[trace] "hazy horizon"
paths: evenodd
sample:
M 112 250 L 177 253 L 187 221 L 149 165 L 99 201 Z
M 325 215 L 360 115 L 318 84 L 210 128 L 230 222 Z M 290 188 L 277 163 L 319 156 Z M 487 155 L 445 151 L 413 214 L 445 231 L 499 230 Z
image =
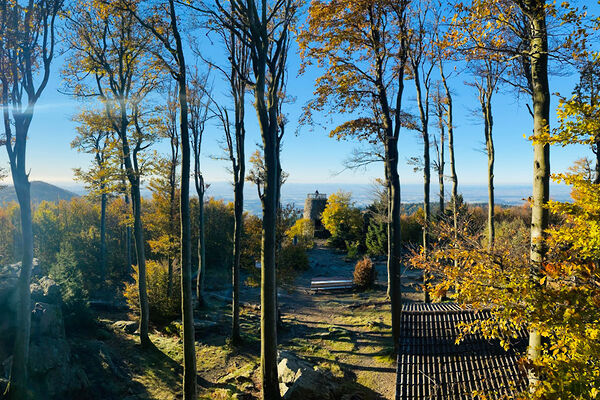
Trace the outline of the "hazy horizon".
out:
M 340 190 L 352 193 L 352 199 L 358 207 L 364 207 L 372 203 L 375 197 L 375 184 L 333 182 L 311 183 L 301 183 L 287 182 L 282 187 L 282 203 L 287 204 L 293 203 L 297 208 L 303 208 L 306 195 L 317 190 L 321 193 L 329 195 Z M 532 193 L 532 184 L 506 184 L 500 183 L 495 185 L 495 202 L 499 205 L 522 205 Z M 459 184 L 459 192 L 467 203 L 488 203 L 487 184 Z M 230 182 L 211 182 L 204 196 L 233 202 L 233 189 Z M 401 184 L 401 202 L 406 203 L 423 203 L 423 184 L 411 183 Z M 255 185 L 247 183 L 244 188 L 245 204 L 244 209 L 258 216 L 261 212 L 261 206 Z M 551 184 L 551 198 L 560 201 L 570 201 L 570 187 L 559 184 Z M 43 181 L 79 195 L 85 195 L 86 191 L 80 182 L 55 182 Z M 439 188 L 437 184 L 432 184 L 430 193 L 432 205 L 438 202 Z M 445 184 L 445 200 L 449 201 L 450 197 L 451 184 Z M 142 191 L 143 197 L 150 196 L 150 191 L 146 187 Z M 190 195 L 195 196 L 195 191 L 191 190 Z

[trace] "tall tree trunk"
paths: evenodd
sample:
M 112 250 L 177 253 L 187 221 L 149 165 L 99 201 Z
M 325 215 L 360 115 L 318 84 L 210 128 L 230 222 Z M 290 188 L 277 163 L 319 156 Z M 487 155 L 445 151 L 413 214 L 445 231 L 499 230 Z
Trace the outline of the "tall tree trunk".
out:
M 277 212 L 279 154 L 278 153 L 276 94 L 269 92 L 268 104 L 265 104 L 265 71 L 266 63 L 258 62 L 254 67 L 257 76 L 255 90 L 255 106 L 257 110 L 264 150 L 265 174 L 264 192 L 261 200 L 263 212 L 261 248 L 261 369 L 263 392 L 263 399 L 276 400 L 281 398 L 279 388 L 277 364 L 277 299 L 276 270 L 276 234 Z
M 429 240 L 430 210 L 430 149 L 428 129 L 424 126 L 423 139 L 424 145 L 423 151 L 424 167 L 424 209 L 423 244 L 423 253 L 426 260 L 428 256 Z M 428 280 L 425 272 L 423 277 L 424 289 L 424 302 L 430 302 L 430 297 L 427 288 Z
M 241 341 L 240 326 L 240 301 L 239 297 L 240 287 L 240 269 L 241 247 L 241 241 L 243 229 L 243 193 L 245 169 L 245 162 L 243 158 L 240 158 L 238 167 L 240 171 L 236 171 L 234 186 L 234 224 L 233 257 L 232 280 L 232 330 L 231 339 L 233 344 L 239 344 Z
M 390 246 L 393 246 L 391 238 L 389 234 L 389 230 L 391 229 L 392 220 L 391 219 L 392 200 L 391 195 L 391 180 L 389 176 L 389 169 L 387 165 L 385 167 L 385 180 L 387 207 L 387 214 L 386 223 L 388 238 L 387 244 L 388 250 L 388 257 L 386 265 L 387 273 L 387 290 L 386 292 L 387 298 L 391 300 L 392 296 L 393 286 L 392 282 L 394 274 L 393 270 L 394 264 L 389 262 L 390 260 L 389 256 L 390 254 Z M 386 161 L 388 158 L 386 155 Z
M 388 232 L 388 255 L 387 262 L 390 275 L 388 284 L 390 288 L 389 292 L 390 297 L 392 320 L 392 336 L 395 350 L 397 353 L 400 339 L 401 294 L 401 278 L 400 274 L 401 244 L 401 228 L 400 223 L 401 201 L 400 182 L 397 165 L 398 165 L 398 158 L 397 139 L 390 137 L 386 146 L 386 168 L 390 181 L 389 187 Z
M 107 195 L 104 191 L 104 184 L 101 187 L 102 192 L 101 197 L 101 205 L 100 228 L 100 261 L 101 269 L 100 273 L 101 277 L 101 282 L 104 283 L 107 277 L 107 256 L 106 233 L 106 215 L 107 199 Z
M 488 161 L 487 175 L 488 183 L 488 219 L 487 223 L 488 227 L 488 249 L 492 250 L 494 245 L 495 237 L 495 217 L 494 186 L 494 160 L 495 156 L 493 138 L 493 121 L 491 103 L 491 91 L 494 89 L 489 87 L 485 90 L 489 92 L 482 96 L 482 109 L 484 116 L 484 123 L 486 150 Z
M 424 204 L 423 208 L 424 212 L 423 233 L 423 253 L 426 260 L 428 258 L 429 238 L 430 212 L 430 182 L 431 178 L 430 165 L 430 146 L 428 128 L 428 107 L 429 95 L 427 89 L 423 99 L 420 79 L 417 65 L 414 69 L 414 79 L 417 96 L 417 100 L 421 122 L 421 129 L 423 141 L 423 166 L 424 188 Z M 426 272 L 423 273 L 424 295 L 424 301 L 429 303 L 430 297 L 427 288 L 428 281 Z
M 125 232 L 125 240 L 126 262 L 126 274 L 130 274 L 132 262 L 131 239 L 131 227 L 127 224 Z M 125 192 L 124 198 L 127 210 L 129 210 L 129 203 L 130 205 L 129 195 Z
M 439 212 L 441 216 L 444 212 L 445 204 L 444 171 L 445 167 L 444 150 L 444 146 L 445 138 L 444 131 L 442 129 L 440 139 L 440 151 L 438 171 L 439 197 L 439 202 L 440 208 Z
M 531 82 L 533 106 L 534 136 L 541 136 L 549 131 L 549 116 L 550 94 L 548 79 L 548 50 L 544 0 L 529 0 L 524 1 L 529 19 L 531 32 L 530 37 L 530 48 Z M 548 144 L 534 143 L 533 184 L 531 234 L 531 274 L 534 282 L 538 282 L 541 274 L 541 267 L 546 255 L 545 232 L 548 226 L 549 215 L 546 206 L 549 199 L 550 155 Z M 529 359 L 534 360 L 540 357 L 541 336 L 537 331 L 531 330 L 529 338 Z M 529 379 L 533 387 L 538 384 L 538 377 L 532 374 Z
M 594 151 L 596 156 L 595 173 L 594 180 L 593 179 L 594 184 L 600 184 L 600 137 L 596 137 L 595 146 L 595 147 Z
M 147 347 L 152 346 L 149 336 L 149 308 L 146 283 L 146 267 L 144 233 L 141 218 L 141 203 L 140 180 L 137 157 L 137 152 L 131 150 L 127 134 L 129 123 L 127 114 L 125 101 L 122 99 L 120 103 L 120 129 L 118 132 L 122 143 L 122 153 L 125 170 L 130 186 L 134 223 L 133 232 L 135 240 L 136 254 L 136 258 L 138 269 L 138 285 L 140 312 L 140 341 L 142 346 Z
M 450 165 L 452 185 L 453 221 L 455 247 L 457 246 L 458 238 L 458 211 L 457 207 L 458 189 L 458 180 L 456 170 L 454 147 L 453 111 L 453 107 L 452 96 L 448 86 L 446 77 L 444 73 L 442 62 L 439 62 L 440 73 L 445 91 L 447 102 L 447 117 L 448 139 L 448 145 Z M 455 257 L 454 262 L 455 269 L 458 267 L 458 262 Z
M 280 399 L 277 366 L 277 303 L 276 272 L 276 237 L 277 201 L 277 170 L 278 166 L 275 139 L 275 131 L 271 138 L 263 137 L 265 153 L 265 167 L 266 179 L 262 204 L 263 212 L 262 237 L 261 274 L 261 360 L 263 383 L 263 399 Z
M 189 191 L 191 157 L 190 144 L 186 73 L 186 65 L 181 36 L 179 32 L 174 0 L 169 0 L 170 22 L 176 46 L 177 73 L 178 91 L 180 111 L 181 153 L 181 179 L 180 202 L 181 244 L 181 281 L 183 340 L 183 361 L 184 365 L 183 388 L 183 400 L 197 400 L 197 384 L 195 338 L 193 307 L 191 235 Z
M 171 244 L 173 240 L 172 236 L 175 232 L 176 220 L 176 207 L 175 202 L 176 180 L 176 167 L 177 161 L 173 147 L 174 143 L 174 139 L 171 139 L 172 154 L 171 163 L 171 167 L 169 179 L 169 210 L 170 218 L 169 225 L 170 229 L 169 236 L 169 241 Z M 173 263 L 174 261 L 170 251 L 167 258 L 168 266 L 167 297 L 172 299 L 173 293 L 173 288 L 174 272 Z
M 141 218 L 141 198 L 139 182 L 139 178 L 135 178 L 130 182 L 131 188 L 131 193 L 133 208 L 134 224 L 133 231 L 135 240 L 136 254 L 138 270 L 138 286 L 140 306 L 140 340 L 142 346 L 147 347 L 152 345 L 149 336 L 149 308 L 146 283 L 146 272 L 144 235 Z
M 198 267 L 196 285 L 196 307 L 199 308 L 204 306 L 204 286 L 206 271 L 206 261 L 205 240 L 204 201 L 204 183 L 202 179 L 200 184 L 196 186 L 196 189 L 199 201 L 198 220 L 199 231 L 198 234 Z
M 16 163 L 11 160 L 11 169 L 14 187 L 18 199 L 20 211 L 23 254 L 21 260 L 22 264 L 17 287 L 18 299 L 17 313 L 16 317 L 17 321 L 12 365 L 9 385 L 6 390 L 7 398 L 13 400 L 30 399 L 28 375 L 29 348 L 31 319 L 31 303 L 30 282 L 33 263 L 33 242 L 32 219 L 30 195 L 30 185 L 24 162 Z M 23 150 L 23 158 L 24 160 L 24 147 Z

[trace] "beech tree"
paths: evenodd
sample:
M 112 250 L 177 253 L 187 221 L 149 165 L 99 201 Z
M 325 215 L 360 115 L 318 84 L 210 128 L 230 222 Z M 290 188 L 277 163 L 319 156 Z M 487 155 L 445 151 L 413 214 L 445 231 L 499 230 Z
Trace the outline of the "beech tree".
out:
M 125 174 L 128 180 L 133 209 L 134 231 L 138 277 L 140 308 L 140 341 L 143 346 L 152 346 L 148 333 L 149 313 L 146 285 L 146 262 L 144 234 L 141 217 L 141 194 L 140 190 L 143 166 L 141 154 L 154 139 L 154 132 L 148 126 L 147 112 L 142 104 L 146 96 L 156 88 L 159 82 L 156 75 L 152 69 L 149 48 L 151 44 L 149 37 L 130 14 L 121 12 L 120 8 L 114 4 L 90 0 L 76 4 L 68 22 L 69 32 L 67 39 L 73 50 L 69 61 L 65 69 L 66 84 L 76 97 L 95 97 L 102 101 L 105 114 L 119 140 Z
M 213 100 L 214 114 L 219 120 L 224 132 L 226 148 L 226 155 L 225 159 L 231 163 L 231 170 L 233 177 L 234 201 L 233 263 L 232 268 L 232 326 L 231 339 L 233 344 L 239 344 L 241 341 L 239 315 L 240 263 L 243 227 L 243 210 L 244 202 L 243 191 L 246 178 L 245 147 L 245 102 L 250 69 L 248 48 L 236 35 L 232 29 L 219 23 L 219 20 L 213 20 L 216 32 L 221 40 L 228 57 L 229 65 L 223 66 L 212 63 L 221 73 L 228 85 L 233 104 L 233 116 L 230 116 L 230 111 Z
M 276 259 L 275 254 L 278 189 L 279 185 L 278 172 L 280 167 L 279 158 L 279 139 L 280 92 L 282 88 L 289 44 L 290 27 L 296 11 L 297 5 L 295 0 L 250 1 L 232 0 L 228 8 L 217 0 L 214 8 L 205 10 L 221 24 L 231 30 L 248 50 L 250 56 L 251 74 L 248 84 L 254 93 L 256 110 L 263 144 L 265 165 L 265 180 L 264 193 L 261 199 L 263 210 L 261 270 L 261 355 L 262 393 L 264 399 L 280 399 L 277 367 L 277 320 Z
M 434 162 L 434 167 L 438 174 L 439 196 L 439 215 L 443 214 L 445 206 L 444 180 L 445 160 L 446 123 L 444 117 L 446 112 L 445 103 L 445 98 L 441 95 L 439 85 L 439 83 L 436 88 L 436 92 L 432 99 L 434 103 L 439 133 L 439 145 L 438 142 L 437 137 L 434 136 L 434 146 L 436 153 L 436 159 Z
M 54 56 L 56 18 L 63 5 L 62 0 L 30 0 L 24 5 L 19 2 L 3 2 L 0 6 L 0 102 L 3 113 L 4 129 L 3 142 L 8 155 L 11 175 L 19 205 L 21 224 L 22 247 L 21 266 L 18 285 L 17 328 L 15 334 L 15 342 L 10 375 L 10 381 L 5 393 L 6 398 L 18 400 L 30 398 L 28 379 L 28 368 L 31 319 L 30 298 L 30 283 L 33 260 L 33 239 L 29 172 L 26 166 L 26 157 L 27 137 L 34 114 L 36 105 L 47 85 L 51 72 L 51 66 Z
M 424 192 L 423 209 L 424 213 L 423 226 L 423 254 L 427 257 L 430 241 L 430 219 L 431 215 L 430 204 L 430 188 L 431 172 L 430 149 L 429 119 L 430 115 L 430 91 L 432 83 L 432 73 L 435 66 L 432 54 L 433 37 L 431 33 L 436 31 L 432 27 L 430 4 L 428 0 L 415 2 L 410 14 L 410 29 L 408 57 L 411 77 L 415 85 L 417 105 L 420 124 L 418 129 L 423 141 L 423 157 L 422 161 L 424 184 Z M 427 287 L 428 279 L 425 272 L 423 276 L 425 303 L 430 301 Z
M 493 134 L 493 122 L 492 101 L 493 95 L 498 89 L 498 85 L 503 72 L 506 68 L 506 61 L 495 58 L 493 54 L 489 54 L 479 60 L 472 62 L 474 65 L 473 69 L 474 81 L 470 84 L 476 88 L 479 102 L 484 123 L 484 132 L 486 152 L 488 161 L 487 171 L 488 189 L 488 219 L 487 223 L 488 235 L 488 247 L 493 249 L 495 235 L 494 167 L 495 157 Z
M 108 196 L 115 191 L 115 175 L 114 164 L 111 159 L 119 149 L 115 145 L 112 128 L 104 113 L 96 110 L 83 110 L 73 119 L 79 124 L 77 128 L 78 135 L 71 143 L 71 147 L 77 149 L 77 151 L 89 153 L 93 156 L 93 164 L 87 171 L 77 167 L 74 171 L 75 178 L 83 182 L 91 197 L 100 197 L 101 210 L 100 217 L 100 277 L 103 282 L 106 278 L 107 266 L 106 223 L 106 212 Z
M 209 117 L 208 113 L 210 101 L 206 86 L 208 78 L 208 73 L 203 78 L 196 69 L 191 75 L 188 85 L 189 115 L 189 123 L 191 135 L 191 143 L 194 160 L 194 183 L 199 202 L 198 221 L 198 264 L 196 290 L 196 306 L 201 307 L 204 303 L 204 284 L 206 272 L 206 257 L 205 234 L 204 211 L 204 195 L 208 185 L 205 183 L 201 168 L 201 160 L 202 140 L 206 123 Z
M 167 71 L 177 84 L 178 91 L 177 95 L 179 107 L 179 125 L 181 149 L 180 223 L 181 235 L 181 248 L 180 252 L 183 338 L 184 357 L 183 396 L 185 400 L 196 400 L 197 396 L 196 358 L 193 307 L 192 274 L 190 205 L 189 196 L 190 168 L 191 162 L 187 70 L 183 41 L 180 31 L 180 23 L 175 0 L 170 0 L 166 2 L 141 2 L 124 0 L 128 15 L 132 15 L 140 24 L 158 43 L 158 47 L 153 54 L 158 61 L 161 68 Z
M 550 90 L 548 80 L 548 59 L 552 57 L 566 63 L 576 57 L 585 43 L 585 30 L 580 27 L 583 14 L 571 8 L 569 2 L 564 2 L 559 5 L 547 4 L 545 0 L 514 0 L 499 2 L 488 0 L 474 0 L 466 4 L 460 3 L 456 9 L 457 13 L 452 22 L 453 28 L 448 37 L 452 45 L 476 56 L 482 53 L 497 54 L 512 62 L 510 70 L 511 83 L 519 89 L 531 96 L 532 106 L 530 110 L 533 120 L 533 138 L 543 138 L 550 130 L 549 124 L 550 114 Z M 549 144 L 541 140 L 534 140 L 533 179 L 533 194 L 531 198 L 532 215 L 531 226 L 530 279 L 533 284 L 539 284 L 541 277 L 541 273 L 547 250 L 545 241 L 549 218 L 547 203 L 549 198 L 550 160 Z M 530 332 L 529 349 L 529 359 L 534 360 L 540 356 L 541 337 L 533 327 Z M 529 379 L 533 386 L 537 385 L 538 377 L 533 373 Z M 549 48 L 549 38 L 561 38 Z M 552 24 L 549 32 L 548 28 L 548 19 Z
M 306 66 L 314 62 L 325 69 L 325 73 L 318 79 L 314 99 L 308 104 L 306 118 L 310 122 L 313 112 L 321 112 L 327 107 L 334 114 L 356 113 L 360 115 L 340 125 L 330 132 L 330 136 L 338 139 L 353 138 L 371 143 L 379 143 L 384 149 L 385 178 L 388 191 L 388 257 L 387 261 L 389 293 L 392 311 L 392 334 L 395 349 L 398 345 L 401 302 L 400 289 L 400 181 L 398 171 L 398 138 L 405 117 L 402 111 L 402 96 L 404 88 L 404 75 L 408 55 L 406 1 L 313 1 L 310 6 L 307 25 L 301 32 L 299 38 L 301 53 Z
M 179 249 L 179 227 L 177 222 L 179 218 L 178 206 L 180 178 L 177 172 L 180 160 L 180 139 L 177 121 L 178 113 L 177 87 L 167 85 L 165 90 L 166 98 L 166 104 L 159 107 L 159 113 L 158 134 L 159 138 L 168 140 L 170 150 L 166 156 L 159 156 L 155 159 L 153 167 L 154 173 L 149 185 L 153 194 L 154 206 L 154 211 L 148 218 L 147 226 L 148 230 L 156 232 L 158 236 L 148 242 L 152 251 L 165 257 L 167 265 L 167 297 L 170 298 L 174 295 L 173 291 L 174 281 L 174 267 Z
M 448 156 L 450 164 L 450 178 L 452 182 L 451 197 L 453 220 L 454 238 L 454 242 L 458 243 L 458 206 L 457 202 L 458 196 L 458 179 L 456 171 L 456 164 L 454 147 L 453 102 L 453 98 L 448 81 L 448 79 L 453 73 L 448 73 L 445 67 L 447 63 L 453 60 L 456 53 L 455 49 L 451 45 L 447 45 L 446 35 L 447 31 L 442 32 L 439 13 L 436 19 L 435 45 L 433 53 L 436 59 L 439 71 L 439 75 L 444 91 L 444 95 L 438 95 L 437 100 L 440 108 L 439 111 L 445 115 L 445 123 L 440 122 L 440 129 L 446 128 L 448 140 Z

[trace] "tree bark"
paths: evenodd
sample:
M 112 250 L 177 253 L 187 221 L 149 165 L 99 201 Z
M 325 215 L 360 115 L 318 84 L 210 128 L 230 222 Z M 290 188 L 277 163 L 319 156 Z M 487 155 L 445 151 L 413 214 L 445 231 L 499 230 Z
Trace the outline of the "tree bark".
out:
M 144 233 L 141 218 L 141 204 L 140 181 L 136 151 L 131 151 L 127 134 L 129 123 L 126 109 L 125 100 L 120 100 L 120 128 L 118 132 L 122 143 L 122 154 L 126 175 L 129 181 L 134 221 L 133 233 L 135 238 L 136 258 L 138 269 L 138 287 L 140 307 L 140 342 L 143 347 L 151 347 L 152 345 L 149 336 L 149 309 L 146 282 L 146 267 Z
M 181 37 L 178 28 L 174 0 L 169 0 L 170 22 L 176 47 L 177 73 L 177 78 L 179 94 L 181 146 L 181 183 L 180 206 L 181 240 L 181 282 L 182 310 L 184 365 L 183 388 L 183 400 L 197 400 L 197 384 L 195 338 L 193 307 L 192 273 L 190 208 L 189 197 L 189 188 L 191 157 L 188 113 L 187 86 L 186 77 L 187 71 Z
M 548 81 L 548 52 L 547 33 L 545 15 L 545 0 L 528 0 L 523 2 L 526 8 L 524 11 L 528 17 L 531 31 L 530 36 L 530 57 L 532 98 L 533 102 L 534 136 L 540 136 L 549 131 L 549 117 L 550 91 Z M 531 234 L 531 276 L 533 281 L 538 283 L 541 273 L 541 268 L 546 255 L 545 232 L 548 226 L 549 218 L 548 209 L 545 207 L 549 199 L 550 153 L 548 144 L 534 143 L 533 184 Z M 534 330 L 530 330 L 528 356 L 532 361 L 540 357 L 541 335 Z M 534 387 L 538 384 L 539 378 L 533 374 L 529 374 L 530 384 Z
M 204 306 L 204 284 L 206 272 L 205 236 L 204 232 L 205 228 L 204 219 L 204 183 L 202 179 L 201 184 L 196 185 L 196 189 L 199 201 L 198 220 L 199 229 L 198 236 L 198 269 L 196 283 L 196 307 L 199 308 Z
M 440 206 L 439 215 L 443 215 L 445 206 L 444 180 L 445 158 L 444 149 L 445 137 L 445 133 L 443 127 L 442 128 L 440 138 L 439 162 L 438 171 L 439 196 L 439 202 Z
M 101 282 L 105 282 L 107 275 L 107 256 L 106 233 L 106 215 L 107 199 L 107 195 L 104 191 L 104 184 L 101 187 L 102 192 L 101 197 L 101 205 L 100 228 L 100 261 L 101 269 L 100 273 L 101 277 Z
M 141 345 L 145 347 L 152 346 L 149 336 L 149 308 L 146 283 L 146 268 L 144 235 L 141 218 L 141 198 L 139 182 L 139 178 L 134 178 L 133 181 L 130 181 L 133 210 L 134 224 L 133 231 L 135 240 L 136 254 L 138 270 L 138 288 L 140 303 L 140 337 Z
M 127 224 L 125 232 L 125 241 L 126 261 L 127 265 L 126 266 L 126 273 L 129 274 L 131 270 L 132 261 L 131 240 L 131 227 Z M 129 196 L 126 192 L 124 196 L 127 211 L 129 208 L 130 201 Z
M 31 303 L 30 282 L 33 263 L 33 242 L 32 219 L 30 195 L 30 185 L 24 162 L 15 163 L 11 159 L 11 169 L 13 181 L 19 204 L 21 221 L 22 247 L 23 252 L 21 260 L 21 267 L 17 289 L 18 296 L 17 315 L 17 327 L 15 333 L 15 340 L 9 387 L 6 390 L 7 398 L 11 400 L 20 400 L 30 398 L 28 376 L 29 346 L 31 322 Z M 21 133 L 24 141 L 25 134 Z M 23 156 L 25 148 L 22 148 Z M 20 133 L 17 131 L 17 138 Z M 16 151 L 22 150 L 17 148 Z
M 240 272 L 241 246 L 241 241 L 243 229 L 243 195 L 245 162 L 243 158 L 240 158 L 239 172 L 237 173 L 236 182 L 234 182 L 234 229 L 233 252 L 232 285 L 232 327 L 231 340 L 233 344 L 237 344 L 241 343 L 240 323 L 240 300 L 239 296 L 240 288 Z
M 494 161 L 495 155 L 493 139 L 493 123 L 491 99 L 493 88 L 489 86 L 480 89 L 486 91 L 480 95 L 482 110 L 484 117 L 484 124 L 486 151 L 488 159 L 487 175 L 488 185 L 488 219 L 487 223 L 488 227 L 488 249 L 492 250 L 494 245 L 495 237 L 495 217 L 494 184 Z
M 397 353 L 400 340 L 401 295 L 401 278 L 400 274 L 401 244 L 401 227 L 400 223 L 401 201 L 400 182 L 397 165 L 398 161 L 397 139 L 392 137 L 388 142 L 386 146 L 386 169 L 390 180 L 388 220 L 388 253 L 387 262 L 390 275 L 389 280 L 389 293 L 391 306 L 392 322 L 392 336 L 394 343 L 394 348 Z
M 279 389 L 277 365 L 277 301 L 276 272 L 276 230 L 277 214 L 278 172 L 279 165 L 277 148 L 276 111 L 272 110 L 268 115 L 269 123 L 264 125 L 264 119 L 259 114 L 264 149 L 265 167 L 265 180 L 264 191 L 262 199 L 263 217 L 262 229 L 261 280 L 261 363 L 263 394 L 263 399 L 277 399 L 281 397 Z M 264 88 L 257 87 L 256 92 L 257 109 L 267 110 L 264 100 Z M 273 106 L 274 99 L 269 99 L 269 109 Z

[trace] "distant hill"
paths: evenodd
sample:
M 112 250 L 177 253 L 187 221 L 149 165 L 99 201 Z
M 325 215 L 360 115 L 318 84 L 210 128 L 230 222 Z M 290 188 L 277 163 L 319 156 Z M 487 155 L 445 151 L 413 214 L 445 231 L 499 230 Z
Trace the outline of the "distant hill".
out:
M 61 188 L 42 181 L 31 181 L 31 199 L 32 203 L 37 204 L 41 203 L 43 201 L 50 201 L 69 200 L 74 197 L 78 197 L 78 195 L 74 193 Z M 0 189 L 0 205 L 5 202 L 18 201 L 13 186 L 7 186 L 7 187 Z

